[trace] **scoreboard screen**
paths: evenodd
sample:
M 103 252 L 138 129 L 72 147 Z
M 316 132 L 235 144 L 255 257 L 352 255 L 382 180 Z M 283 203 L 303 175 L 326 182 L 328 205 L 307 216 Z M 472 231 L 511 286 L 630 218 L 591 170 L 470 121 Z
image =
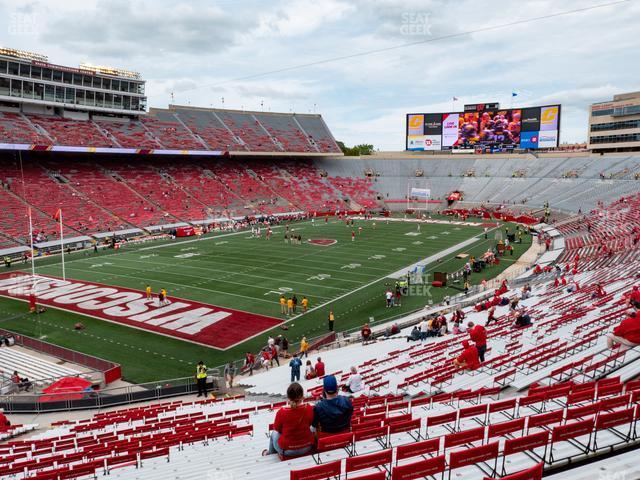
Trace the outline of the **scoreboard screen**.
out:
M 559 145 L 560 105 L 553 105 L 538 107 L 502 109 L 494 108 L 497 104 L 480 104 L 463 112 L 406 114 L 406 149 L 414 151 L 435 150 L 447 150 L 455 148 L 517 148 L 526 149 L 555 148 Z

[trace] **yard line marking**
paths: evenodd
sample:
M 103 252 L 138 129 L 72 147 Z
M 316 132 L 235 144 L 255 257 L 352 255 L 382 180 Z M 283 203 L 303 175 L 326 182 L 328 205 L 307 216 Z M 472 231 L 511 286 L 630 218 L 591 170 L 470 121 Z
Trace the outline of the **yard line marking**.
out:
M 220 277 L 207 277 L 199 275 L 195 275 L 173 271 L 172 274 L 178 276 L 184 276 L 192 278 L 197 278 L 209 281 L 216 281 L 262 289 L 268 289 L 268 287 L 262 287 L 246 283 L 227 280 L 229 276 L 237 275 L 237 272 L 229 272 L 231 275 Z M 117 265 L 113 268 L 121 268 L 133 270 L 139 272 L 149 272 L 151 271 L 159 273 L 164 273 L 163 271 L 156 269 L 143 269 L 121 265 Z M 309 284 L 301 282 L 292 281 L 288 283 L 296 283 L 302 285 L 319 288 L 330 288 L 342 291 L 344 291 L 344 288 L 332 287 L 324 286 L 316 284 Z M 151 262 L 135 261 L 139 263 L 154 264 Z M 330 298 L 317 295 L 313 296 L 325 299 Z M 188 288 L 192 284 L 185 284 L 184 286 Z M 258 278 L 269 278 L 267 277 L 255 277 Z M 160 265 L 168 265 L 164 264 L 160 263 Z M 111 272 L 104 272 L 109 274 Z
M 272 305 L 277 305 L 277 301 L 272 300 L 270 301 L 255 297 L 251 297 L 239 294 L 211 289 L 195 286 L 191 285 L 190 288 L 201 290 L 213 293 L 216 293 L 244 298 L 249 300 L 253 300 L 268 303 Z M 144 280 L 149 280 L 145 277 L 140 277 L 131 275 L 111 274 L 113 276 L 137 279 Z M 184 287 L 184 284 L 167 281 L 163 281 L 164 284 L 175 285 L 180 287 Z M 87 273 L 94 273 L 88 270 L 79 269 L 76 267 L 69 267 L 73 270 L 81 271 Z M 171 294 L 167 296 L 171 299 Z M 247 312 L 250 313 L 257 314 L 254 312 Z M 257 286 L 255 288 L 263 288 Z M 156 273 L 162 273 L 161 271 Z
M 386 275 L 382 277 L 361 286 L 349 292 L 308 310 L 305 314 L 300 314 L 286 320 L 285 323 L 288 323 L 302 316 L 312 312 L 344 298 L 368 287 L 391 276 L 392 275 Z M 468 245 L 482 239 L 478 236 L 474 236 L 464 241 L 447 249 L 448 253 L 442 251 L 437 254 L 427 258 L 427 260 L 440 257 L 461 249 Z M 406 267 L 403 271 L 405 271 L 410 267 Z M 429 263 L 433 263 L 433 259 L 432 261 Z
M 174 270 L 171 274 L 189 276 L 196 278 L 200 278 L 212 280 L 223 280 L 233 275 L 247 276 L 269 280 L 273 280 L 275 277 L 270 277 L 255 275 L 251 273 L 236 271 L 219 270 L 219 271 L 230 274 L 228 276 L 218 277 L 206 277 L 181 273 L 180 271 Z M 155 261 L 156 262 L 148 262 L 137 260 L 128 260 L 128 262 L 133 262 L 154 265 L 161 265 L 182 268 L 189 268 L 207 271 L 211 273 L 211 269 L 189 265 L 182 261 L 181 264 L 177 265 Z M 313 287 L 319 287 L 340 290 L 345 290 L 345 288 L 333 287 L 325 285 L 321 285 L 293 280 L 285 280 L 288 282 Z M 307 276 L 308 278 L 309 273 L 281 272 L 284 274 L 293 274 Z M 344 280 L 360 284 L 361 282 L 353 280 Z M 122 267 L 125 268 L 133 268 L 131 267 Z M 252 269 L 256 267 L 248 267 Z M 222 262 L 227 264 L 227 262 Z

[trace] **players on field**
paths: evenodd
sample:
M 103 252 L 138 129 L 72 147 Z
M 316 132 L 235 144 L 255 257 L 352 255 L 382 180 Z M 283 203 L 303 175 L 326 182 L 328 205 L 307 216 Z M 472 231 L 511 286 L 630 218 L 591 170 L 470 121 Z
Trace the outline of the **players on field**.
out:
M 159 305 L 162 306 L 167 305 L 171 302 L 169 302 L 166 289 L 162 288 L 160 291 L 158 299 L 159 301 Z
M 280 298 L 279 302 L 281 307 L 281 314 L 286 314 L 287 312 L 287 301 L 284 295 L 281 295 Z
M 308 304 L 309 302 L 306 296 L 303 296 L 301 303 L 303 309 L 303 313 L 306 313 L 308 309 Z
M 147 299 L 151 299 L 152 297 L 152 290 L 150 285 L 148 284 L 147 283 L 145 290 L 146 291 L 146 295 Z
M 287 313 L 288 315 L 292 315 L 294 312 L 294 305 L 293 300 L 294 299 L 290 298 L 288 299 L 287 300 Z

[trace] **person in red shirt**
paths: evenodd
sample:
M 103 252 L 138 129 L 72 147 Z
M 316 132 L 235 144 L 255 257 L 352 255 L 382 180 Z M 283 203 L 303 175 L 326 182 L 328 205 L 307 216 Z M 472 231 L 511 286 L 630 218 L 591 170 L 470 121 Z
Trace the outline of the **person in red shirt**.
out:
M 485 354 L 487 347 L 487 334 L 486 330 L 483 326 L 479 325 L 474 325 L 474 323 L 470 321 L 467 325 L 470 338 L 474 343 L 477 349 L 480 362 L 485 362 Z
M 8 430 L 11 425 L 11 423 L 4 414 L 4 410 L 0 408 L 0 432 Z
M 246 352 L 245 359 L 245 364 L 244 368 L 245 372 L 248 368 L 250 375 L 251 377 L 253 373 L 253 368 L 256 361 L 256 359 L 254 355 L 250 352 Z
M 477 348 L 469 343 L 470 342 L 466 340 L 461 343 L 464 349 L 460 356 L 454 359 L 454 366 L 461 369 L 476 370 L 480 365 Z
M 609 348 L 613 348 L 617 343 L 626 348 L 633 348 L 640 345 L 640 313 L 636 312 L 629 312 L 628 317 L 623 320 L 618 326 L 614 328 L 613 332 L 607 336 L 607 344 Z
M 317 377 L 321 377 L 325 375 L 325 366 L 320 357 L 317 357 L 317 362 L 315 366 L 315 370 L 317 375 Z
M 304 399 L 304 390 L 299 383 L 295 382 L 290 384 L 287 390 L 288 405 L 281 408 L 277 411 L 270 437 L 269 448 L 262 452 L 262 456 L 277 453 L 282 456 L 292 457 L 306 454 L 313 448 L 315 437 L 311 430 L 312 423 L 314 419 L 314 410 L 312 405 L 303 403 Z
M 491 306 L 491 307 L 488 311 L 488 316 L 485 326 L 489 326 L 490 322 L 492 321 L 497 322 L 497 320 L 495 316 L 495 306 Z
M 630 305 L 637 309 L 640 309 L 640 288 L 637 286 L 633 286 L 631 291 L 628 296 Z

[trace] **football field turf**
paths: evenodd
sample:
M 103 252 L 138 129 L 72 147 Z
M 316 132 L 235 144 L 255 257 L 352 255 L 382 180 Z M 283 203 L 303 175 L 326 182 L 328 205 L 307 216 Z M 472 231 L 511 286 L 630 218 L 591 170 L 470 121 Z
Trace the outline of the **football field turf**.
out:
M 386 221 L 377 218 L 375 229 L 372 221 L 357 220 L 353 228 L 338 220 L 295 223 L 289 226 L 304 239 L 300 245 L 284 243 L 284 226 L 274 227 L 272 239 L 252 237 L 249 231 L 211 234 L 197 240 L 193 239 L 150 243 L 97 254 L 82 252 L 66 256 L 66 279 L 122 288 L 118 295 L 140 295 L 149 283 L 154 291 L 165 288 L 174 306 L 189 302 L 200 308 L 220 309 L 222 319 L 202 331 L 181 335 L 154 325 L 149 319 L 143 328 L 130 328 L 139 324 L 115 321 L 50 308 L 42 315 L 19 315 L 26 311 L 26 303 L 4 298 L 0 299 L 1 327 L 120 363 L 126 379 L 136 383 L 191 375 L 196 361 L 203 359 L 210 367 L 243 357 L 245 351 L 257 352 L 265 343 L 269 332 L 285 335 L 295 344 L 305 335 L 310 338 L 326 333 L 328 312 L 333 309 L 337 331 L 361 326 L 372 317 L 378 322 L 419 308 L 430 302 L 439 302 L 444 295 L 459 293 L 457 288 L 424 290 L 419 295 L 403 297 L 402 307 L 385 308 L 384 294 L 390 275 L 405 267 L 432 257 L 427 265 L 428 272 L 458 270 L 466 261 L 454 258 L 460 252 L 478 256 L 495 244 L 493 232 L 484 240 L 481 227 L 445 224 L 422 224 L 419 231 L 415 223 Z M 517 259 L 529 246 L 531 237 L 525 236 L 523 244 L 516 244 L 513 256 L 504 257 L 502 263 L 472 276 L 472 284 L 493 277 Z M 282 316 L 278 301 L 281 293 L 309 298 L 309 313 Z M 36 262 L 36 273 L 45 277 L 61 277 L 61 266 L 57 257 Z M 80 320 L 87 328 L 74 332 L 73 325 Z M 29 265 L 14 265 L 13 270 L 28 271 Z M 321 240 L 326 246 L 310 243 L 309 239 Z M 438 263 L 433 256 L 444 251 Z M 289 330 L 279 328 L 285 322 Z M 459 248 L 466 240 L 472 243 Z M 355 242 L 350 238 L 355 229 Z

